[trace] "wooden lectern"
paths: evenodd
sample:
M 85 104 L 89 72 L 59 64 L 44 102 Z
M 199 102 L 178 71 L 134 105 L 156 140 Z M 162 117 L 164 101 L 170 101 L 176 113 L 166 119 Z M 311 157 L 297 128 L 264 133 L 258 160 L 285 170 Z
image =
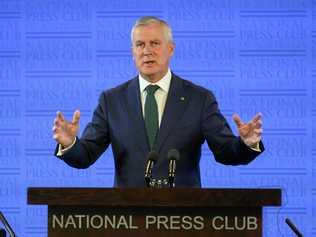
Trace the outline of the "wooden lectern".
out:
M 48 205 L 48 237 L 55 237 L 145 237 L 156 237 L 160 236 L 167 237 L 200 237 L 204 236 L 225 237 L 262 237 L 262 206 L 281 206 L 281 189 L 210 189 L 188 188 L 161 189 L 139 188 L 28 188 L 28 204 L 37 205 Z

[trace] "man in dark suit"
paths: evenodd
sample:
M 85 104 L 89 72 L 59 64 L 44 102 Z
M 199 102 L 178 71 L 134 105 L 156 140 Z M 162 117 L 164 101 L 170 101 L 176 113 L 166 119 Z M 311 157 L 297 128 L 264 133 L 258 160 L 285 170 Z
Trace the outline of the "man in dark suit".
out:
M 171 29 L 166 22 L 154 17 L 144 17 L 136 22 L 131 32 L 133 58 L 139 71 L 139 75 L 117 87 L 106 91 L 101 94 L 98 105 L 94 112 L 92 120 L 85 129 L 81 138 L 76 137 L 77 135 L 80 112 L 75 110 L 72 122 L 66 121 L 60 111 L 54 121 L 53 134 L 54 139 L 59 143 L 56 150 L 56 155 L 71 166 L 78 168 L 86 168 L 95 162 L 110 144 L 112 145 L 115 167 L 115 187 L 130 187 L 145 186 L 144 171 L 147 154 L 154 149 L 160 156 L 153 169 L 153 176 L 166 178 L 168 170 L 167 152 L 171 149 L 178 149 L 181 158 L 177 163 L 177 169 L 176 186 L 201 187 L 199 164 L 201 153 L 201 146 L 206 140 L 216 159 L 220 163 L 233 165 L 246 164 L 253 160 L 264 149 L 261 142 L 262 126 L 261 115 L 257 114 L 249 123 L 243 123 L 237 114 L 233 118 L 238 127 L 239 137 L 234 136 L 227 122 L 219 110 L 215 97 L 210 91 L 183 79 L 172 73 L 169 67 L 169 62 L 173 54 L 175 46 L 172 39 Z

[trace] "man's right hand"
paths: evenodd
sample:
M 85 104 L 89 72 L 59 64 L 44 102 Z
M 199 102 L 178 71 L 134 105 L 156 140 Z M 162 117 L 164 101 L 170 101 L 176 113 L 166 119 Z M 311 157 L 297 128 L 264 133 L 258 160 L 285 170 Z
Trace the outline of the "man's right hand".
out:
M 80 111 L 76 110 L 73 115 L 73 118 L 71 122 L 67 121 L 64 117 L 62 113 L 58 110 L 57 115 L 54 121 L 54 125 L 52 130 L 53 132 L 53 138 L 60 144 L 61 144 L 62 148 L 66 148 L 70 146 L 74 141 L 78 131 L 79 127 Z

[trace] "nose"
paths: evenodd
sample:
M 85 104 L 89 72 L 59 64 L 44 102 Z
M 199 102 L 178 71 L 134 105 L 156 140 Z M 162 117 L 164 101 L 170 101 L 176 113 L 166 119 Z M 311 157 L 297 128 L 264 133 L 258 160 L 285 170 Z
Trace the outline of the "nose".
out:
M 150 44 L 146 44 L 144 47 L 143 51 L 144 55 L 151 55 L 152 53 L 152 46 L 151 48 Z

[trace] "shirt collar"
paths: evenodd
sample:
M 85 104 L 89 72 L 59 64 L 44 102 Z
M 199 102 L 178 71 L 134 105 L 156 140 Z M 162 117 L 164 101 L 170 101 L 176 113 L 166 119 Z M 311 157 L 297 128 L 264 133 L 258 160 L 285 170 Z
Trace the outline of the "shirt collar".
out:
M 145 90 L 148 85 L 157 85 L 164 91 L 168 93 L 170 86 L 170 84 L 172 76 L 170 68 L 168 68 L 168 70 L 164 77 L 155 83 L 151 83 L 149 82 L 145 79 L 139 74 L 139 81 L 140 91 L 141 93 Z

